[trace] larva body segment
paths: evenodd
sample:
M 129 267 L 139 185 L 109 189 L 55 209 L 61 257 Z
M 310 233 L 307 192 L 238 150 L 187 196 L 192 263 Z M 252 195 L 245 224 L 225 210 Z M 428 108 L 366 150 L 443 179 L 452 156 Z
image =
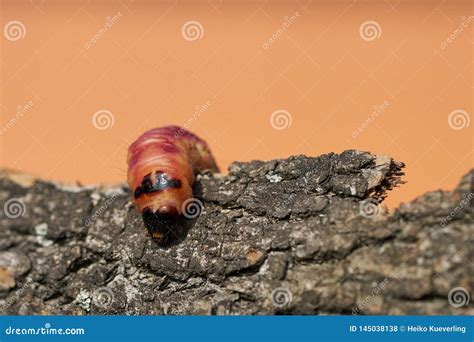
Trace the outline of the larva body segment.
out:
M 165 242 L 168 236 L 176 227 L 183 211 L 182 205 L 185 201 L 193 196 L 192 188 L 196 173 L 206 169 L 215 172 L 219 171 L 206 142 L 190 132 L 177 126 L 167 126 L 159 128 L 151 129 L 143 134 L 129 146 L 127 159 L 128 167 L 128 183 L 133 195 L 137 209 L 141 212 L 145 225 L 156 242 Z

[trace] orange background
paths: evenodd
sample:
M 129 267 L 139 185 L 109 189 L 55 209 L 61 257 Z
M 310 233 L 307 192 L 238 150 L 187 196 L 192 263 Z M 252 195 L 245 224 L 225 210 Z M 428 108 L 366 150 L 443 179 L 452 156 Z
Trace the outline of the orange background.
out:
M 472 115 L 473 20 L 446 46 L 441 45 L 473 13 L 470 1 L 312 1 L 246 2 L 240 1 L 160 2 L 124 0 L 114 1 L 1 1 L 1 129 L 1 166 L 21 170 L 51 179 L 87 183 L 125 181 L 127 147 L 143 130 L 167 124 L 189 125 L 189 129 L 207 140 L 223 171 L 233 160 L 274 159 L 302 153 L 311 156 L 354 148 L 391 156 L 406 163 L 406 184 L 392 192 L 386 201 L 391 208 L 429 190 L 452 188 L 472 166 L 472 124 L 457 131 L 448 125 L 448 114 L 460 108 L 469 120 Z M 114 125 L 102 130 L 94 128 L 92 116 L 102 108 L 113 114 Z M 202 37 L 192 41 L 184 39 L 181 27 L 191 19 L 202 24 Z M 270 122 L 272 112 L 285 109 L 291 117 L 291 126 L 281 130 L 274 129 Z M 24 37 L 14 41 L 5 38 L 4 27 L 12 20 L 20 21 L 25 27 Z M 359 30 L 365 21 L 374 21 L 381 27 L 375 40 L 363 40 Z M 385 102 L 389 103 L 355 139 L 352 135 L 371 115 L 375 107 Z M 89 48 L 85 45 L 106 25 L 106 19 L 120 13 L 120 17 Z M 30 102 L 34 104 L 8 128 L 18 108 Z M 299 15 L 281 33 L 277 32 L 296 11 Z M 209 101 L 209 107 L 198 115 L 192 113 Z M 265 50 L 263 46 L 274 33 L 276 38 Z

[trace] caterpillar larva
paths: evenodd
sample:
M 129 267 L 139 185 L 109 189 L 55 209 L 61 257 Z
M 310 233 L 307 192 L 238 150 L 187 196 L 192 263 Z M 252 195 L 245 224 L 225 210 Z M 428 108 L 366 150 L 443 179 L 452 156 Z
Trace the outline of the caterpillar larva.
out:
M 185 129 L 175 126 L 167 126 L 147 131 L 131 144 L 128 150 L 128 183 L 133 195 L 136 206 L 142 214 L 144 223 L 154 240 L 161 243 L 166 243 L 170 233 L 175 229 L 183 213 L 183 203 L 193 196 L 192 186 L 195 180 L 196 173 L 207 169 L 215 172 L 219 171 L 214 159 L 205 141 Z

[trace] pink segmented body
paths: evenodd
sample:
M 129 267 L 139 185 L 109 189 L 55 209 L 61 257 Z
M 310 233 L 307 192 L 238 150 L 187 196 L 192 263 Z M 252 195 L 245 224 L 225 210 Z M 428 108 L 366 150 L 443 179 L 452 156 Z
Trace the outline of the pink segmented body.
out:
M 206 169 L 218 173 L 218 168 L 206 142 L 190 132 L 177 126 L 166 126 L 159 128 L 151 129 L 143 134 L 129 146 L 127 162 L 128 166 L 128 183 L 133 195 L 137 209 L 142 213 L 145 224 L 155 240 L 159 241 L 163 240 L 176 223 L 177 218 L 183 213 L 183 203 L 193 196 L 192 187 L 197 173 Z

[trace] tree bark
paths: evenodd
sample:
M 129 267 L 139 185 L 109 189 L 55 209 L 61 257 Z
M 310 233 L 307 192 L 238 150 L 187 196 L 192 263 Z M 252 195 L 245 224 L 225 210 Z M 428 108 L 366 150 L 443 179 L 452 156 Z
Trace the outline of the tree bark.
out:
M 328 154 L 314 158 L 299 156 L 281 160 L 231 164 L 228 175 L 200 174 L 194 186 L 195 202 L 201 209 L 196 218 L 183 220 L 183 225 L 168 246 L 159 246 L 151 240 L 125 186 L 65 186 L 6 171 L 0 174 L 0 208 L 1 212 L 0 251 L 0 306 L 2 314 L 64 314 L 68 315 L 99 314 L 352 314 L 474 314 L 473 306 L 466 297 L 473 289 L 472 171 L 462 179 L 458 187 L 452 191 L 433 191 L 401 206 L 391 215 L 379 204 L 390 189 L 401 184 L 403 164 L 385 156 L 376 156 L 366 152 L 348 151 L 339 154 Z

